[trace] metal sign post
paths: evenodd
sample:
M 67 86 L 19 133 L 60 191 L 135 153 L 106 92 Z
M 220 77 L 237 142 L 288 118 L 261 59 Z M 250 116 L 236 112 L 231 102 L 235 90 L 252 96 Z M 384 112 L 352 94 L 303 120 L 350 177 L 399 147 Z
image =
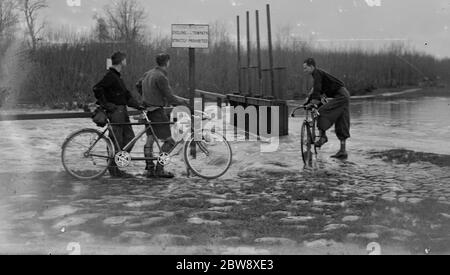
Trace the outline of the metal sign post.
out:
M 270 94 L 269 98 L 273 99 L 275 96 L 275 92 L 274 77 L 275 79 L 274 72 L 274 64 L 273 55 L 272 36 L 271 17 L 270 6 L 268 3 L 266 6 L 267 15 L 268 41 L 269 58 L 270 78 Z
M 237 16 L 237 64 L 238 82 L 238 86 L 237 93 L 238 95 L 241 94 L 242 81 L 241 80 L 241 70 L 242 72 L 241 63 L 241 50 L 240 31 L 240 18 L 241 17 Z
M 189 48 L 189 86 L 190 102 L 191 108 L 194 109 L 194 107 L 195 101 L 194 103 L 195 95 L 196 83 L 196 79 L 195 74 L 196 76 L 195 69 L 196 69 L 195 62 L 195 48 Z
M 195 101 L 196 79 L 196 75 L 195 71 L 196 67 L 195 60 L 195 48 L 205 49 L 209 48 L 209 25 L 189 24 L 172 24 L 172 48 L 188 48 L 189 54 L 189 84 L 190 102 L 191 110 L 195 110 Z M 196 155 L 196 151 L 195 144 L 194 142 L 191 148 L 191 154 L 195 159 Z M 191 127 L 192 133 L 194 136 L 195 124 L 194 119 L 191 119 Z
M 189 48 L 189 81 L 190 103 L 192 109 L 194 109 L 195 90 L 196 86 L 195 79 L 195 48 L 201 48 L 205 49 L 209 48 L 209 25 L 189 24 L 172 24 L 172 48 Z

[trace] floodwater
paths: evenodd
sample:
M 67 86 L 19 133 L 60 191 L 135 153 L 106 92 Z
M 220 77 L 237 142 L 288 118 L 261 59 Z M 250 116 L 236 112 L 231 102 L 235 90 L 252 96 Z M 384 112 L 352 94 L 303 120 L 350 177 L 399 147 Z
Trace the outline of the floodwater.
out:
M 234 157 L 232 168 L 224 177 L 211 181 L 187 177 L 180 155 L 168 168 L 179 176 L 169 181 L 143 179 L 142 175 L 144 163 L 133 164 L 127 171 L 136 175 L 136 179 L 124 180 L 111 179 L 108 175 L 97 181 L 83 182 L 71 178 L 64 173 L 60 160 L 60 148 L 66 136 L 75 130 L 94 126 L 89 120 L 0 122 L 2 157 L 0 169 L 0 254 L 67 254 L 71 253 L 92 254 L 366 254 L 369 242 L 379 246 L 382 254 L 450 254 L 450 248 L 450 105 L 450 97 L 409 97 L 401 98 L 362 100 L 352 102 L 352 138 L 349 142 L 350 159 L 343 162 L 328 158 L 338 149 L 338 143 L 332 132 L 328 133 L 331 141 L 319 153 L 315 169 L 303 169 L 299 152 L 299 140 L 301 116 L 290 120 L 290 137 L 282 138 L 277 152 L 261 154 L 259 142 L 232 142 Z M 142 139 L 136 146 L 134 154 L 139 154 L 144 144 Z

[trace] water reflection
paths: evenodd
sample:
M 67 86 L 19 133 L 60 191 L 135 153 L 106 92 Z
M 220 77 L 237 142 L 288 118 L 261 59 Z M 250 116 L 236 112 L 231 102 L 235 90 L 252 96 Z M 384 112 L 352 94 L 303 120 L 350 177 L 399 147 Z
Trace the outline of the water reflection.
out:
M 404 148 L 412 150 L 427 152 L 450 154 L 450 120 L 450 98 L 426 98 L 403 100 L 373 100 L 357 102 L 353 102 L 352 107 L 353 131 L 353 141 L 364 148 L 368 149 L 372 146 L 379 148 Z

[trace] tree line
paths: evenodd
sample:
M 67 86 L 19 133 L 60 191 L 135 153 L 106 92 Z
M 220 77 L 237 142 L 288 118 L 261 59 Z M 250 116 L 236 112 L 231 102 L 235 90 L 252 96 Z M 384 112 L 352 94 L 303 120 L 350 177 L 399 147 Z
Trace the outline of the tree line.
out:
M 92 18 L 96 22 L 90 31 L 83 33 L 63 27 L 56 28 L 46 24 L 42 17 L 43 13 L 48 7 L 47 0 L 0 0 L 0 104 L 7 99 L 14 101 L 38 103 L 42 105 L 53 106 L 69 102 L 88 103 L 94 101 L 91 89 L 104 73 L 106 68 L 106 60 L 114 51 L 121 50 L 127 52 L 129 65 L 123 75 L 129 88 L 133 90 L 135 82 L 148 70 L 154 66 L 154 56 L 161 52 L 168 52 L 172 57 L 170 72 L 171 84 L 178 95 L 187 96 L 188 66 L 187 50 L 171 48 L 170 37 L 151 33 L 146 26 L 148 15 L 139 0 L 113 0 Z M 275 66 L 287 68 L 278 80 L 282 83 L 284 93 L 280 96 L 287 99 L 302 97 L 310 84 L 310 79 L 302 73 L 302 61 L 308 57 L 315 57 L 321 67 L 343 79 L 353 94 L 369 93 L 377 88 L 391 88 L 450 81 L 450 59 L 438 60 L 432 56 L 414 51 L 401 44 L 387 45 L 385 49 L 374 51 L 362 49 L 317 49 L 309 42 L 299 42 L 281 33 L 275 36 L 274 51 Z M 211 24 L 210 49 L 197 51 L 197 87 L 211 92 L 228 93 L 237 90 L 237 53 L 236 44 L 222 23 L 216 22 Z M 268 68 L 267 59 L 263 58 L 263 67 Z M 267 50 L 263 48 L 263 56 L 268 57 Z M 252 59 L 256 61 L 254 49 Z M 19 22 L 23 23 L 20 30 Z

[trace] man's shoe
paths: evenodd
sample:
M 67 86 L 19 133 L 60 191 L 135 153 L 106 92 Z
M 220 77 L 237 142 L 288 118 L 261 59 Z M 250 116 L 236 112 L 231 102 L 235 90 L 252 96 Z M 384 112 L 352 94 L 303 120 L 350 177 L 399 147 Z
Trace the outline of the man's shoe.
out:
M 175 177 L 175 175 L 174 174 L 169 172 L 163 171 L 164 172 L 156 173 L 156 177 L 159 178 L 171 179 Z
M 327 143 L 328 143 L 328 139 L 327 136 L 322 136 L 316 143 L 315 141 L 315 146 L 318 148 L 320 148 Z
M 158 166 L 155 171 L 155 174 L 157 178 L 163 178 L 170 179 L 175 177 L 176 176 L 172 173 L 164 171 L 164 168 L 162 166 Z
M 148 170 L 146 174 L 146 178 L 156 178 L 156 174 L 154 170 L 155 169 L 150 169 L 152 170 Z
M 339 151 L 338 153 L 332 156 L 331 157 L 331 158 L 340 159 L 347 159 L 348 157 L 348 153 L 345 151 Z
M 135 176 L 131 174 L 124 172 L 122 172 L 122 178 L 126 178 L 124 179 L 131 178 L 135 178 Z

